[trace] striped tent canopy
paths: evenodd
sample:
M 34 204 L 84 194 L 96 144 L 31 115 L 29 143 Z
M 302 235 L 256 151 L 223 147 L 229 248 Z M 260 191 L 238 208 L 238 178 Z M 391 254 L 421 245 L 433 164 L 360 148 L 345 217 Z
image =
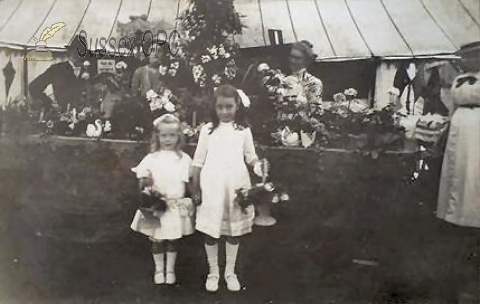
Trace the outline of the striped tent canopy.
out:
M 452 53 L 464 44 L 480 40 L 480 1 L 476 0 L 235 0 L 236 10 L 244 15 L 246 27 L 242 35 L 236 38 L 242 47 L 258 47 L 270 45 L 269 30 L 280 30 L 285 44 L 304 39 L 311 41 L 320 59 L 350 59 L 372 57 L 394 58 L 431 56 Z M 119 39 L 121 25 L 130 22 L 130 16 L 146 15 L 149 21 L 155 24 L 162 24 L 167 32 L 177 27 L 176 19 L 189 3 L 185 0 L 0 0 L 0 45 L 9 48 L 34 47 L 34 37 L 38 38 L 43 29 L 57 22 L 63 21 L 67 25 L 46 42 L 50 49 L 63 48 L 80 30 L 85 30 L 89 38 L 114 37 Z

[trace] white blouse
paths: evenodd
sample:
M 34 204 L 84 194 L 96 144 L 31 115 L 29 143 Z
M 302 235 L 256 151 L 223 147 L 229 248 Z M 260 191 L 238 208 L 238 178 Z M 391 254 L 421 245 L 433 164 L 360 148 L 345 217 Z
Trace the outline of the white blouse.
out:
M 252 133 L 250 128 L 245 128 L 240 126 L 236 126 L 233 122 L 227 123 L 220 122 L 218 127 L 210 134 L 211 129 L 213 125 L 212 123 L 207 124 L 201 129 L 197 146 L 193 162 L 193 166 L 202 168 L 207 163 L 211 162 L 216 164 L 225 163 L 223 164 L 234 163 L 253 164 L 258 158 L 255 150 Z
M 191 160 L 190 156 L 183 152 L 181 152 L 181 158 L 176 151 L 156 151 L 158 152 L 151 153 L 144 157 L 138 166 L 131 170 L 136 173 L 138 179 L 149 177 L 153 179 L 153 190 L 157 191 L 167 198 L 170 199 L 184 198 L 186 183 L 189 183 Z

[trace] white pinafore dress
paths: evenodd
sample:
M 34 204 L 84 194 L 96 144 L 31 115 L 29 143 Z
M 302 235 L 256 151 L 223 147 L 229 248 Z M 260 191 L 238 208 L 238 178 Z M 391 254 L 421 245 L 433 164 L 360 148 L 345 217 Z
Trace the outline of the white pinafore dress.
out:
M 174 240 L 194 233 L 194 227 L 193 221 L 194 213 L 194 206 L 190 198 L 184 198 L 186 187 L 190 176 L 191 158 L 186 154 L 181 151 L 181 159 L 176 151 L 158 151 L 147 155 L 138 166 L 132 169 L 136 174 L 138 178 L 152 177 L 153 181 L 153 190 L 157 191 L 163 195 L 167 200 L 167 208 L 165 212 L 158 212 L 154 214 L 160 219 L 158 226 L 152 226 L 150 222 L 147 222 L 141 212 L 137 210 L 131 225 L 132 229 L 147 236 L 153 240 Z
M 251 188 L 250 176 L 246 164 L 251 164 L 258 159 L 255 151 L 251 129 L 238 126 L 233 123 L 222 123 L 210 134 L 212 123 L 205 125 L 201 130 L 196 152 L 194 158 L 193 166 L 201 167 L 200 182 L 202 193 L 202 204 L 197 208 L 196 229 L 214 238 L 222 236 L 240 236 L 252 232 L 254 213 L 254 207 L 250 205 L 244 213 L 234 200 L 236 190 L 242 188 Z

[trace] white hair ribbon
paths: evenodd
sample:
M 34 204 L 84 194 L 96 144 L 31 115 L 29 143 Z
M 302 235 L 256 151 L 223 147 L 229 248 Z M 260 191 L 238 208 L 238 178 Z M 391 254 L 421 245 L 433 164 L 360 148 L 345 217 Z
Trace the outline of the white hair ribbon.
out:
M 237 92 L 240 98 L 243 105 L 247 108 L 251 105 L 251 102 L 249 98 L 244 92 L 243 90 L 239 89 L 237 89 Z
M 166 113 L 168 114 L 163 114 L 163 115 L 157 118 L 153 121 L 153 124 L 155 127 L 159 125 L 158 124 L 162 123 L 167 120 L 169 120 L 174 121 L 179 123 L 180 121 L 177 116 L 173 115 L 174 114 Z

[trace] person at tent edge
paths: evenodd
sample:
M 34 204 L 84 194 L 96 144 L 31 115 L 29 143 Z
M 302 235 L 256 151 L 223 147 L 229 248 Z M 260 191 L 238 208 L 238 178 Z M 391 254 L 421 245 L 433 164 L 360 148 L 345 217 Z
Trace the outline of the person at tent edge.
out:
M 86 84 L 87 80 L 82 77 L 85 70 L 83 63 L 84 59 L 79 55 L 77 49 L 84 49 L 84 44 L 82 44 L 79 37 L 77 36 L 67 48 L 67 52 L 66 61 L 51 65 L 46 71 L 35 78 L 29 85 L 29 91 L 32 98 L 36 101 L 40 101 L 45 108 L 50 109 L 54 104 L 53 100 L 48 96 L 44 92 L 48 85 L 52 85 L 54 98 L 56 103 L 61 111 L 66 111 L 68 103 L 73 107 L 80 104 L 82 96 L 86 89 Z

